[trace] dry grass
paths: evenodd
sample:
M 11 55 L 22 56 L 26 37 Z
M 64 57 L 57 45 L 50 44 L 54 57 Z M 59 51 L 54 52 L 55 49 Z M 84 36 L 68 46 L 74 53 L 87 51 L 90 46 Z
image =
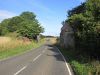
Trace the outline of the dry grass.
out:
M 0 45 L 4 44 L 12 40 L 10 39 L 12 38 L 7 37 L 0 37 Z
M 53 44 L 57 43 L 57 38 L 50 38 L 51 43 Z
M 43 39 L 38 43 L 32 40 L 33 41 L 31 41 L 27 39 L 21 39 L 13 37 L 14 38 L 6 37 L 0 37 L 0 59 L 2 59 L 6 58 L 20 54 L 21 54 L 32 49 L 33 48 L 34 48 L 38 47 L 44 43 L 44 40 Z
M 27 45 L 31 43 L 29 41 L 25 42 L 23 40 L 13 39 L 9 37 L 0 37 L 0 51 L 9 50 L 15 48 L 19 46 Z

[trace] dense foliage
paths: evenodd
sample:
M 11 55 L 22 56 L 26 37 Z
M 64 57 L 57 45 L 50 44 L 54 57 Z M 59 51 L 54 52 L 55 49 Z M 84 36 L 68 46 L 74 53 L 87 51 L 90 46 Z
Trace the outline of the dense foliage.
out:
M 0 35 L 5 35 L 9 33 L 15 32 L 24 37 L 26 37 L 31 38 L 31 39 L 35 37 L 41 33 L 44 32 L 44 28 L 41 26 L 40 25 L 37 19 L 36 20 L 36 15 L 34 13 L 30 12 L 26 11 L 28 12 L 23 12 L 21 15 L 13 17 L 13 18 L 6 19 L 1 22 L 0 25 Z
M 86 52 L 93 55 L 93 56 L 97 56 L 98 55 L 99 57 L 100 49 L 99 51 L 100 47 L 100 0 L 88 0 L 84 3 L 83 3 L 75 8 L 74 8 L 68 12 L 69 15 L 67 20 L 65 21 L 68 23 L 72 26 L 75 36 L 75 42 L 76 48 L 81 48 L 81 51 L 83 48 L 84 52 Z

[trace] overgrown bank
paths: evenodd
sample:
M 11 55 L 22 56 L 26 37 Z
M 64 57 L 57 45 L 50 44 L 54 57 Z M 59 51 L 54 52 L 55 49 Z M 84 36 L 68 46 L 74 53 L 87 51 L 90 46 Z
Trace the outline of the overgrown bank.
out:
M 40 42 L 41 37 L 45 37 L 44 36 L 40 34 L 44 32 L 44 28 L 41 25 L 37 19 L 35 14 L 33 13 L 35 12 L 24 11 L 26 12 L 22 12 L 19 16 L 16 16 L 11 18 L 5 19 L 1 22 L 0 23 L 0 59 L 6 58 L 12 56 L 19 54 L 20 54 L 33 48 L 35 48 L 41 45 L 44 41 L 42 39 Z M 39 41 L 38 43 L 35 41 Z M 6 36 L 8 37 L 5 37 Z
M 37 43 L 36 41 L 26 41 L 15 39 L 13 37 L 13 39 L 9 37 L 0 37 L 0 59 L 2 59 L 6 58 L 20 54 L 21 54 L 25 52 L 29 51 L 34 48 L 36 48 L 43 44 L 45 41 L 46 40 L 42 39 Z
M 75 74 L 76 75 L 100 75 L 100 61 L 96 60 L 97 59 L 92 59 L 92 60 L 87 56 L 85 56 L 82 52 L 78 51 L 69 50 L 61 47 L 58 45 L 57 46 L 63 54 L 64 55 L 66 59 L 70 64 Z M 81 56 L 80 54 L 81 52 Z M 68 60 L 69 60 L 70 61 L 68 61 Z
M 69 62 L 72 66 L 76 74 L 77 75 L 100 75 L 100 0 L 85 0 L 87 1 L 78 6 L 72 9 L 68 12 L 68 19 L 66 19 L 63 23 L 62 32 L 61 30 L 60 39 L 60 44 L 62 47 L 60 48 L 64 55 L 68 57 L 69 58 Z M 73 40 L 71 39 L 72 40 L 68 40 L 70 38 L 68 37 L 73 38 L 74 36 L 74 49 L 70 49 L 72 48 L 68 45 L 72 45 L 71 41 Z M 70 30 L 68 26 L 70 26 L 71 30 L 73 33 L 73 35 L 71 35 Z M 65 46 L 67 47 L 69 48 L 65 48 Z M 66 41 L 67 38 L 68 41 Z M 70 37 L 69 35 L 70 33 Z

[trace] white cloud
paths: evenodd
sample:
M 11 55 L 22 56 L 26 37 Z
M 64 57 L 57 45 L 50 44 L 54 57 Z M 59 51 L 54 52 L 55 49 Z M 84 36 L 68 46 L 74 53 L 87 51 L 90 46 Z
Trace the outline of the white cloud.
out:
M 5 10 L 0 10 L 0 22 L 4 19 L 14 17 L 12 16 L 16 16 L 16 14 L 12 12 Z

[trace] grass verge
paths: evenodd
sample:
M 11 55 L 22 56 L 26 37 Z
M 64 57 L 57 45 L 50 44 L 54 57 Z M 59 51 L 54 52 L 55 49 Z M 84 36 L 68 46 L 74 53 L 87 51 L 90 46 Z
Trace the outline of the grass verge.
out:
M 32 49 L 32 48 L 36 48 L 43 44 L 44 43 L 44 39 L 43 39 L 39 42 L 38 43 L 34 41 L 28 42 L 24 42 L 21 40 L 17 40 L 13 39 L 11 40 L 7 40 L 7 42 L 5 42 L 5 40 L 1 42 L 0 40 L 1 44 L 0 45 L 0 61 L 2 59 L 6 59 L 6 58 L 20 54 L 24 53 Z
M 100 75 L 100 61 L 95 59 L 91 59 L 87 56 L 84 56 L 82 52 L 73 50 L 69 50 L 64 48 L 61 48 L 58 44 L 57 46 L 61 51 L 67 60 L 68 57 L 69 61 L 68 62 L 70 63 L 72 67 L 75 74 L 76 75 Z

